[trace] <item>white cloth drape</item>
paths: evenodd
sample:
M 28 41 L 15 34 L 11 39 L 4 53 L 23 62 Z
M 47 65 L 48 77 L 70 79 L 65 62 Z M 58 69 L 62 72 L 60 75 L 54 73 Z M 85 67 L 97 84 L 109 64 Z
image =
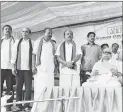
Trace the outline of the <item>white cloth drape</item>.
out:
M 117 88 L 109 88 L 111 87 L 105 88 L 85 88 L 81 87 L 77 88 L 65 88 L 55 87 L 53 88 L 47 88 L 42 94 L 39 99 L 39 100 L 50 99 L 55 99 L 63 97 L 79 97 L 79 99 L 73 99 L 60 101 L 47 101 L 39 103 L 33 103 L 37 106 L 36 107 L 32 112 L 122 112 L 122 89 L 121 87 Z

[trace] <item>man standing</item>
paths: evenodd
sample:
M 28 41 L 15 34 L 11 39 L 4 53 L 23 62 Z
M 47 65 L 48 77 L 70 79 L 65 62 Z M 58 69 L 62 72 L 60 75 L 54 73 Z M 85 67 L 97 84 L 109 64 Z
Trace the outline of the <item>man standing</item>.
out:
M 117 59 L 119 54 L 118 49 L 119 49 L 119 45 L 117 43 L 113 43 L 112 46 L 112 58 L 111 58 L 114 63 L 115 63 Z
M 22 37 L 19 41 L 16 42 L 14 47 L 16 48 L 13 51 L 13 56 L 11 62 L 13 64 L 13 68 L 12 70 L 13 74 L 17 75 L 16 76 L 16 81 L 17 85 L 16 92 L 16 99 L 17 101 L 21 101 L 22 99 L 22 90 L 24 82 L 25 84 L 25 100 L 31 100 L 31 96 L 32 80 L 32 43 L 30 38 L 31 30 L 28 28 L 23 28 L 22 31 L 22 35 L 23 39 Z M 30 108 L 29 104 L 25 104 L 24 107 L 25 111 L 30 110 L 31 106 Z M 21 104 L 17 105 L 18 109 L 17 109 L 18 111 L 22 110 L 22 105 Z
M 40 95 L 42 91 L 43 88 L 46 87 L 53 87 L 54 85 L 54 66 L 55 68 L 54 62 L 55 46 L 55 42 L 51 39 L 52 37 L 52 29 L 50 28 L 45 28 L 44 31 L 44 36 L 43 36 L 35 41 L 34 45 L 33 56 L 33 73 L 36 73 L 34 77 L 34 85 L 35 83 L 34 88 L 34 99 L 37 99 Z
M 47 88 L 52 88 L 54 85 L 54 66 L 55 68 L 54 61 L 55 47 L 55 43 L 52 39 L 52 29 L 50 28 L 45 28 L 44 31 L 44 35 L 36 40 L 34 44 L 33 55 L 33 73 L 35 74 L 34 77 L 34 99 L 37 100 L 41 100 L 43 92 L 44 89 Z M 31 111 L 32 112 L 39 112 L 43 111 L 43 107 L 40 106 L 40 103 L 34 103 L 33 107 Z
M 79 75 L 78 73 L 77 75 L 77 69 L 76 62 L 80 59 L 81 55 L 81 49 L 78 53 L 77 51 L 75 42 L 73 40 L 73 32 L 70 30 L 66 30 L 64 33 L 64 37 L 65 41 L 59 46 L 58 47 L 57 51 L 56 52 L 57 58 L 58 56 L 58 60 L 61 64 L 60 77 L 60 86 L 64 87 L 68 87 L 75 86 L 73 87 L 77 86 L 80 86 Z
M 13 90 L 13 86 L 12 82 L 13 84 L 13 80 L 12 69 L 11 71 L 12 67 L 12 66 L 10 62 L 12 54 L 12 48 L 14 43 L 14 39 L 11 34 L 12 34 L 12 27 L 9 25 L 5 25 L 2 30 L 4 34 L 4 35 L 1 39 L 1 95 L 2 97 L 3 89 L 4 80 L 6 80 L 6 85 L 7 87 L 6 94 L 9 94 L 11 90 L 12 92 Z M 11 111 L 11 106 L 7 106 L 7 111 Z M 13 101 L 12 100 L 11 98 L 9 101 L 8 99 L 8 103 Z
M 91 73 L 89 72 L 91 72 L 94 65 L 101 57 L 101 47 L 99 45 L 95 44 L 95 38 L 96 34 L 93 32 L 89 32 L 87 35 L 87 37 L 88 43 L 84 45 L 81 46 L 82 55 L 81 64 L 81 72 L 80 76 L 81 84 L 87 80 L 89 76 L 87 72 Z

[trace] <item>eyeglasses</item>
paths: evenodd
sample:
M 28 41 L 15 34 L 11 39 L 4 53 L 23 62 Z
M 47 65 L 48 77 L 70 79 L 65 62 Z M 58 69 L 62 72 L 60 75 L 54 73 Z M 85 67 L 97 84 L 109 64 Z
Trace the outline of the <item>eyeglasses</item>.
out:
M 102 52 L 105 54 L 111 54 L 111 52 Z

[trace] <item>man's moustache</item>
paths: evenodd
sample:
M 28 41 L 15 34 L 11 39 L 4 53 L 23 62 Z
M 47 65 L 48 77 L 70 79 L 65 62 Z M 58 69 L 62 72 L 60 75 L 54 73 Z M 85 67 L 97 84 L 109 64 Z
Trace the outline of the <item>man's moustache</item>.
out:
M 72 38 L 70 35 L 68 38 Z

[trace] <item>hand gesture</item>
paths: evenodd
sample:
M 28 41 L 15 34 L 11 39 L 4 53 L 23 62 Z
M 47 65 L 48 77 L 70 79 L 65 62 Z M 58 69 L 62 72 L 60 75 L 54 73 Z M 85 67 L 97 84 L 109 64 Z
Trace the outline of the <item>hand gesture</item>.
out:
M 117 69 L 113 68 L 110 69 L 110 70 L 112 73 L 112 75 L 117 75 Z
M 73 63 L 71 62 L 67 62 L 67 66 L 68 68 L 72 68 L 73 67 Z
M 35 66 L 32 70 L 32 73 L 35 74 L 37 73 L 37 68 Z
M 17 72 L 16 68 L 13 68 L 12 70 L 12 74 L 16 76 Z
M 92 75 L 99 75 L 99 71 L 98 70 L 94 70 L 92 73 Z

